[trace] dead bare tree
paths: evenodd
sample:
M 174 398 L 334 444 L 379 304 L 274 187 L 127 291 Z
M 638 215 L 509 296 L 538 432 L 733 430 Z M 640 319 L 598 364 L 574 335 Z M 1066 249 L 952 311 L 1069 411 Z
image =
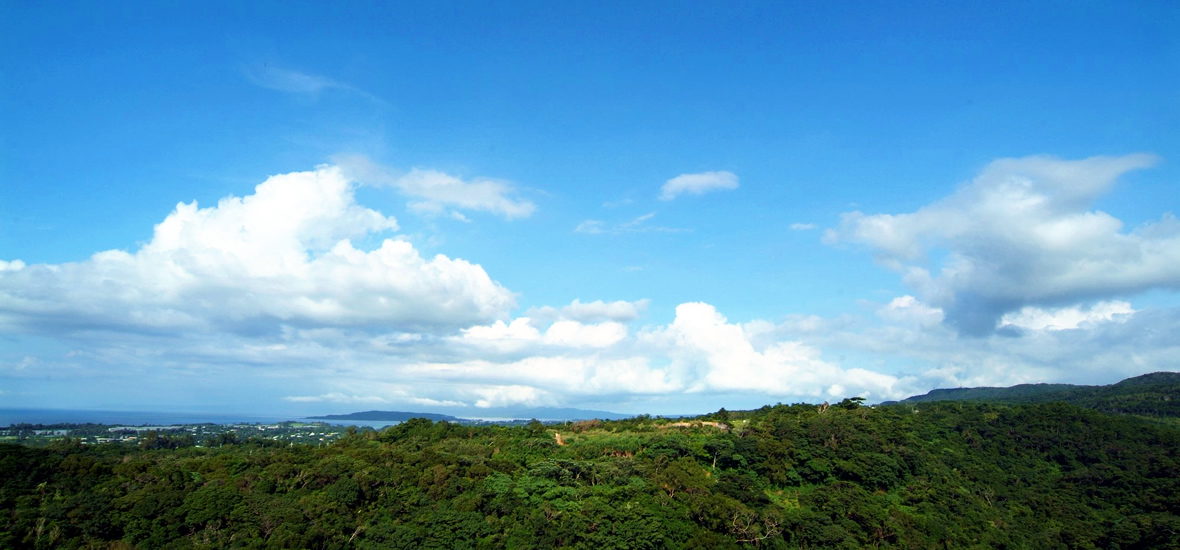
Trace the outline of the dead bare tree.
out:
M 756 546 L 760 546 L 763 540 L 780 535 L 782 531 L 779 521 L 775 518 L 765 517 L 760 520 L 753 512 L 735 511 L 731 524 L 731 528 L 738 542 L 752 543 Z

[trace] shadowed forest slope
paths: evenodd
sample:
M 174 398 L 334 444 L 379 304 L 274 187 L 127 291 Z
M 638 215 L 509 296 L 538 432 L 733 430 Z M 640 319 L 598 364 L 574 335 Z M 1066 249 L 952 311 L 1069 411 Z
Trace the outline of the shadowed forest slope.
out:
M 964 401 L 1021 404 L 1063 402 L 1112 414 L 1128 414 L 1146 417 L 1180 419 L 1180 373 L 1168 372 L 1158 372 L 1126 379 L 1115 384 L 1100 386 L 1092 386 L 1061 384 L 1025 384 L 1008 387 L 992 387 L 937 389 L 923 395 L 910 397 L 899 402 L 905 404 L 939 401 Z

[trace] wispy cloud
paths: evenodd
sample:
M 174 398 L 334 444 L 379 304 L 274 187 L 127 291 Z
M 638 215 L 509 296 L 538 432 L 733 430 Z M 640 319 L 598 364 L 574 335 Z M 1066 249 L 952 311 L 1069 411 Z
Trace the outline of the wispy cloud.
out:
M 650 226 L 644 226 L 645 223 L 655 217 L 655 213 L 650 213 L 639 216 L 632 220 L 624 222 L 618 226 L 622 232 L 630 232 L 638 230 L 641 228 L 647 229 L 651 229 Z
M 683 174 L 668 180 L 661 188 L 660 200 L 669 201 L 682 194 L 701 195 L 712 191 L 731 190 L 738 188 L 738 176 L 731 172 L 725 171 L 712 171 L 703 173 Z
M 574 231 L 579 233 L 590 234 L 601 234 L 606 232 L 605 227 L 605 222 L 598 220 L 594 220 L 586 220 L 580 223 L 575 227 Z
M 283 92 L 299 94 L 316 95 L 327 89 L 352 89 L 350 87 L 325 77 L 307 74 L 265 65 L 261 68 L 245 71 L 246 76 L 253 84 L 266 88 Z
M 817 226 L 812 223 L 794 223 L 789 226 L 791 230 L 799 231 L 803 231 L 815 229 Z
M 656 213 L 652 212 L 632 219 L 610 224 L 601 220 L 586 220 L 578 224 L 573 230 L 578 233 L 589 234 L 612 234 L 637 233 L 681 233 L 692 231 L 686 228 L 677 228 L 653 225 L 647 223 L 655 217 Z
M 387 105 L 384 101 L 370 93 L 345 83 L 326 77 L 277 67 L 266 64 L 261 67 L 247 67 L 243 71 L 247 79 L 255 85 L 275 91 L 315 98 L 319 97 L 321 93 L 331 90 L 337 90 L 360 96 L 379 105 Z
M 410 204 L 416 210 L 427 212 L 439 212 L 445 206 L 452 206 L 472 210 L 492 212 L 508 219 L 528 217 L 535 211 L 536 207 L 531 201 L 509 197 L 514 191 L 513 186 L 506 181 L 482 178 L 465 180 L 438 171 L 414 168 L 407 174 L 394 180 L 391 184 L 404 194 L 423 199 Z
M 536 209 L 536 205 L 529 200 L 516 197 L 517 189 L 512 183 L 503 180 L 487 178 L 464 179 L 434 170 L 413 167 L 408 173 L 398 174 L 389 168 L 378 164 L 363 156 L 338 156 L 337 161 L 351 177 L 368 184 L 393 188 L 414 200 L 409 203 L 409 208 L 417 213 L 429 215 L 447 215 L 459 221 L 469 221 L 467 217 L 456 209 L 490 212 L 510 220 L 530 216 Z

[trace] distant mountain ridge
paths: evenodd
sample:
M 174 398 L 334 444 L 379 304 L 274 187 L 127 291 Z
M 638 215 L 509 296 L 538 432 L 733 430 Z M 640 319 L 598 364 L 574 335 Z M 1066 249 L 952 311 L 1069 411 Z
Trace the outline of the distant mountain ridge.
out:
M 912 396 L 897 402 L 887 402 L 882 404 L 909 404 L 939 401 L 963 401 L 1017 404 L 1029 404 L 1059 401 L 1111 414 L 1126 414 L 1139 416 L 1180 418 L 1180 372 L 1156 372 L 1126 379 L 1114 384 L 1097 386 L 1062 384 L 1022 384 L 1009 387 L 991 387 L 936 389 L 922 395 Z

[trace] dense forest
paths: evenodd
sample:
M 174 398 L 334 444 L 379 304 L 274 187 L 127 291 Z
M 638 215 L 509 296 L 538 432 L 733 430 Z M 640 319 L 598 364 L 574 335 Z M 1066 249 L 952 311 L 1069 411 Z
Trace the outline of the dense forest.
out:
M 249 439 L 223 441 L 219 447 L 178 445 L 160 437 L 128 444 L 88 445 L 65 439 L 43 447 L 0 445 L 0 548 L 740 548 L 1180 548 L 1180 430 L 1131 416 L 1114 416 L 1062 403 L 1026 405 L 943 403 L 867 407 L 852 399 L 833 405 L 775 405 L 752 411 L 718 413 L 688 420 L 650 418 L 520 426 L 471 426 L 417 419 L 380 431 L 354 431 L 334 444 L 316 447 Z
M 1020 404 L 1063 402 L 1112 414 L 1128 414 L 1159 419 L 1174 423 L 1180 420 L 1180 373 L 1168 372 L 1157 372 L 1126 379 L 1115 384 L 1096 386 L 1061 384 L 1023 384 L 1010 387 L 994 387 L 938 389 L 923 395 L 910 397 L 900 402 L 908 404 L 937 401 L 966 401 Z

